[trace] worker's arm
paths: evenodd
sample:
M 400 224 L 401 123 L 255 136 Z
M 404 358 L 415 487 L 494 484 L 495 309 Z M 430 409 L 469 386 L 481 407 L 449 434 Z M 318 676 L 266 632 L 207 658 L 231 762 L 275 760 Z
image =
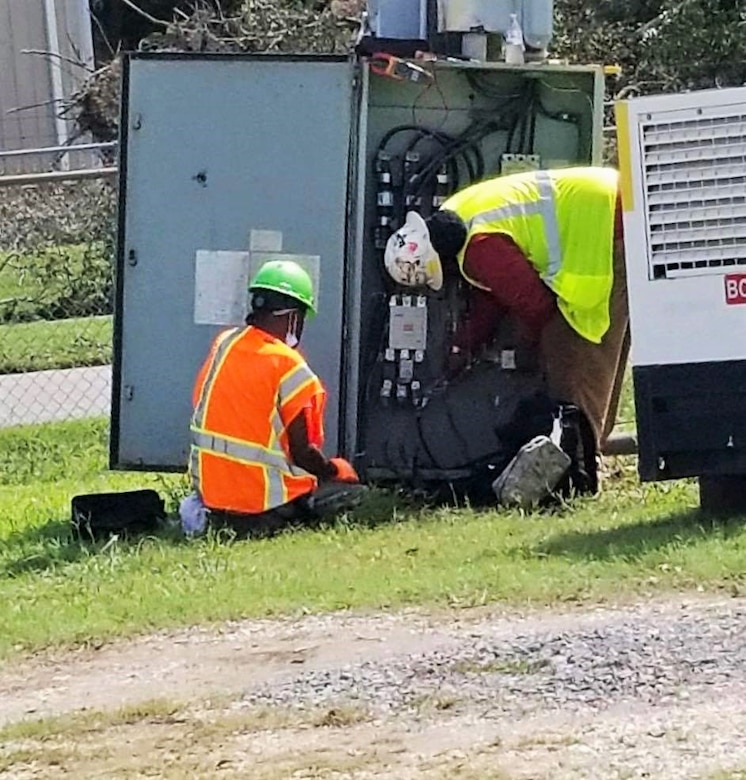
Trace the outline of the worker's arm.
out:
M 505 315 L 504 311 L 489 292 L 474 287 L 469 290 L 468 310 L 466 315 L 459 323 L 452 343 L 462 351 L 469 353 L 473 353 L 480 347 L 489 342 L 494 335 L 501 319 Z
M 488 296 L 494 311 L 503 311 L 515 317 L 520 329 L 519 340 L 523 346 L 532 347 L 538 343 L 543 329 L 556 312 L 555 296 L 542 281 L 528 259 L 514 242 L 506 236 L 498 234 L 480 234 L 471 239 L 465 254 L 464 269 L 467 276 L 488 289 L 482 293 Z M 471 324 L 471 339 L 468 324 L 463 329 L 464 348 L 472 351 L 485 343 L 494 333 L 494 325 L 491 333 L 482 323 Z M 480 306 L 483 310 L 490 305 L 482 299 Z M 488 318 L 486 314 L 479 314 L 482 319 Z M 475 297 L 475 304 L 480 301 L 480 297 Z
M 327 459 L 318 447 L 309 441 L 308 428 L 305 412 L 301 412 L 291 423 L 287 428 L 291 459 L 295 465 L 315 476 L 321 481 L 330 481 L 350 483 L 360 483 L 359 477 L 353 466 L 347 461 L 340 457 Z
M 457 376 L 466 368 L 472 357 L 480 347 L 489 342 L 494 335 L 501 318 L 505 313 L 488 292 L 472 287 L 469 292 L 469 303 L 467 315 L 459 323 L 451 344 L 450 351 L 447 357 L 446 375 L 449 379 Z
M 309 441 L 308 429 L 306 421 L 305 411 L 301 411 L 291 422 L 287 428 L 289 449 L 292 461 L 295 465 L 322 480 L 332 480 L 337 476 L 338 470 L 334 463 L 323 454 L 320 449 Z

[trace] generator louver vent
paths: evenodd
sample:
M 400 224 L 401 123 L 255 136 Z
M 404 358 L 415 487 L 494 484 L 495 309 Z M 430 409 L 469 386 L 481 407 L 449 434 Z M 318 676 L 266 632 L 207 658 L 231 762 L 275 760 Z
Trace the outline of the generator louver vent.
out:
M 729 116 L 701 117 L 671 121 L 651 121 L 642 125 L 644 183 L 647 201 L 647 232 L 650 251 L 651 278 L 660 279 L 709 274 L 721 274 L 737 266 L 746 266 L 746 113 L 737 113 Z

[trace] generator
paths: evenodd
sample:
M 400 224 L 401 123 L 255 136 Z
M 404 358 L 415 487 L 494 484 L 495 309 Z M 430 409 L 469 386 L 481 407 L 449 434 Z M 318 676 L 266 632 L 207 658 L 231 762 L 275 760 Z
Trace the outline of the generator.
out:
M 511 431 L 519 405 L 542 390 L 543 380 L 532 358 L 517 351 L 511 322 L 503 321 L 494 341 L 461 380 L 444 382 L 444 367 L 454 329 L 468 299 L 461 282 L 450 278 L 441 290 L 398 288 L 384 270 L 385 242 L 411 209 L 426 217 L 457 189 L 484 178 L 532 168 L 601 163 L 604 74 L 602 66 L 533 63 L 517 66 L 431 54 L 428 59 L 391 59 L 386 56 L 323 56 L 132 53 L 124 61 L 120 159 L 119 232 L 116 293 L 114 373 L 110 464 L 119 469 L 184 470 L 188 462 L 191 395 L 195 374 L 217 332 L 243 322 L 248 307 L 247 281 L 266 260 L 291 257 L 310 271 L 317 294 L 318 316 L 307 322 L 301 349 L 328 389 L 325 450 L 349 457 L 369 482 L 443 484 L 501 464 L 516 451 Z
M 700 476 L 704 499 L 705 487 L 746 475 L 746 410 L 742 382 L 746 377 L 746 348 L 741 336 L 746 323 L 746 88 L 734 88 L 635 98 L 617 103 L 616 110 L 622 187 L 632 341 L 632 365 L 637 418 L 640 478 L 648 481 Z

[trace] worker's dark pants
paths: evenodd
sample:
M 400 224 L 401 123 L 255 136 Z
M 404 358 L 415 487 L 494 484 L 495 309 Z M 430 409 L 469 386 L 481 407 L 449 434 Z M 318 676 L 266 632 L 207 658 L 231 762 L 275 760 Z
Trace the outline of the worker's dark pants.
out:
M 313 492 L 267 512 L 256 514 L 242 514 L 224 511 L 209 510 L 208 521 L 210 527 L 217 530 L 223 529 L 231 531 L 239 538 L 272 536 L 284 530 L 297 527 L 314 527 L 335 516 L 351 510 L 361 502 L 368 489 L 364 485 L 335 482 L 330 482 L 322 485 Z

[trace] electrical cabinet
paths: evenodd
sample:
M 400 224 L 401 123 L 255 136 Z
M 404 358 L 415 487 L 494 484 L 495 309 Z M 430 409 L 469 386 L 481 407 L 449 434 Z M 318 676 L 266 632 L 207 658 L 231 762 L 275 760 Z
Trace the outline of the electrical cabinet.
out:
M 746 88 L 735 88 L 631 99 L 617 104 L 617 121 L 624 208 L 624 222 L 632 338 L 632 358 L 639 447 L 639 471 L 644 481 L 682 477 L 746 474 L 746 401 L 742 390 L 746 375 L 746 351 L 742 336 L 746 319 Z
M 335 57 L 138 53 L 126 58 L 124 71 L 111 466 L 163 470 L 187 467 L 192 381 L 213 337 L 221 328 L 241 323 L 246 313 L 248 278 L 261 263 L 279 255 L 292 256 L 311 271 L 317 288 L 319 315 L 308 323 L 301 349 L 329 389 L 326 451 L 346 454 L 371 479 L 443 478 L 502 451 L 502 428 L 521 400 L 541 386 L 537 370 L 515 353 L 511 322 L 504 322 L 492 348 L 464 380 L 448 385 L 441 381 L 448 342 L 465 302 L 461 283 L 450 279 L 440 292 L 395 289 L 383 268 L 383 246 L 408 208 L 428 215 L 452 192 L 472 181 L 524 168 L 601 163 L 604 84 L 601 66 L 523 65 L 438 61 L 424 65 L 433 75 L 418 83 L 379 76 L 368 62 Z

